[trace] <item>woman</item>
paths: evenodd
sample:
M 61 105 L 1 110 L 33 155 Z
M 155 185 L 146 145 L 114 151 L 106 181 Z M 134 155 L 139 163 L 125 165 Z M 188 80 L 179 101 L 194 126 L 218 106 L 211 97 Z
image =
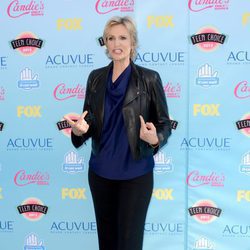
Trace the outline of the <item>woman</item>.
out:
M 136 65 L 132 61 L 136 55 L 137 35 L 135 25 L 129 17 L 114 17 L 109 20 L 105 26 L 103 38 L 107 49 L 107 56 L 113 60 L 108 66 L 92 71 L 88 78 L 85 101 L 82 114 L 76 122 L 72 121 L 69 117 L 64 117 L 72 127 L 71 139 L 74 147 L 80 147 L 88 138 L 92 137 L 92 150 L 89 165 L 89 183 L 94 205 L 97 224 L 98 237 L 100 250 L 141 250 L 143 243 L 144 224 L 153 188 L 153 173 L 154 161 L 153 156 L 166 142 L 171 133 L 171 127 L 166 100 L 159 73 Z

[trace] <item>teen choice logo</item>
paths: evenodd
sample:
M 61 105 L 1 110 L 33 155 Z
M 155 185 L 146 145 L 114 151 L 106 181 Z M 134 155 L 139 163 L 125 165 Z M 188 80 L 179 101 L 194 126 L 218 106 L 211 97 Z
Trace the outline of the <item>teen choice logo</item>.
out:
M 31 32 L 23 32 L 14 40 L 11 41 L 11 46 L 13 49 L 18 51 L 21 55 L 26 56 L 30 56 L 34 55 L 37 51 L 37 50 L 42 48 L 44 42 L 43 41 L 43 40 L 37 38 L 36 35 Z
M 206 224 L 213 222 L 217 217 L 219 217 L 222 211 L 219 207 L 218 209 L 216 205 L 213 201 L 209 200 L 198 200 L 193 206 L 188 209 L 189 211 L 190 216 L 192 216 L 196 219 L 195 220 L 199 222 L 199 223 Z
M 37 221 L 41 219 L 47 212 L 48 211 L 48 207 L 43 205 L 42 201 L 39 200 L 39 199 L 32 197 L 31 197 L 23 201 L 22 205 L 20 205 L 17 207 L 19 214 L 22 214 L 24 218 L 25 218 L 31 221 Z
M 191 41 L 193 45 L 195 45 L 204 52 L 211 52 L 217 49 L 220 45 L 224 44 L 226 37 L 226 36 L 220 33 L 216 28 L 212 27 L 202 27 L 196 34 L 191 36 Z
M 242 118 L 240 118 L 242 119 L 236 122 L 236 127 L 237 125 L 238 130 L 240 130 L 245 136 L 250 137 L 250 113 L 245 114 Z

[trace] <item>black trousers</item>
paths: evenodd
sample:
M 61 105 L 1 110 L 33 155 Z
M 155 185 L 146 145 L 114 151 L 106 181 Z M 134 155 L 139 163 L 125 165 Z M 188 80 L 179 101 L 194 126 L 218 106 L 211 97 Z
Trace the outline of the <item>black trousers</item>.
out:
M 145 175 L 129 180 L 110 180 L 99 176 L 90 170 L 89 171 L 89 183 L 94 205 L 97 227 L 99 246 L 99 250 L 142 250 L 143 243 L 144 227 L 146 216 L 152 193 L 153 185 L 153 172 L 148 173 Z

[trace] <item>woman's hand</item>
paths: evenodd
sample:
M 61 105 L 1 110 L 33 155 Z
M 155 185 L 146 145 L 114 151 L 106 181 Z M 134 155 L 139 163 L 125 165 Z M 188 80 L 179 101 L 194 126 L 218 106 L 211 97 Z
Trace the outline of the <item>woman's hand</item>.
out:
M 159 140 L 157 136 L 156 129 L 153 123 L 149 122 L 145 122 L 142 116 L 140 114 L 140 120 L 141 124 L 140 131 L 140 139 L 141 139 L 146 142 L 150 144 L 150 145 L 154 147 L 154 146 L 158 146 L 159 142 Z
M 88 112 L 89 111 L 84 111 L 76 122 L 75 122 L 68 117 L 69 116 L 64 116 L 65 120 L 69 123 L 72 129 L 72 131 L 75 135 L 80 136 L 84 134 L 88 131 L 89 127 L 88 123 L 84 119 Z

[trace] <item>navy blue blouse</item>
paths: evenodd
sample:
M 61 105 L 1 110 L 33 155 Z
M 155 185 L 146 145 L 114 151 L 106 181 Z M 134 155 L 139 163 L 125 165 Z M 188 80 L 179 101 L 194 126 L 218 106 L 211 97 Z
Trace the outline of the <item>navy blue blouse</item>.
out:
M 96 155 L 91 154 L 89 163 L 90 169 L 94 171 L 96 174 L 105 178 L 116 180 L 125 180 L 134 178 L 145 174 L 153 169 L 154 165 L 153 155 L 139 160 L 134 160 L 131 154 L 125 126 L 122 113 L 122 106 L 131 74 L 131 66 L 129 65 L 122 73 L 114 83 L 112 81 L 112 68 L 109 74 L 106 90 L 105 99 L 104 115 L 103 128 L 101 137 L 100 152 Z

